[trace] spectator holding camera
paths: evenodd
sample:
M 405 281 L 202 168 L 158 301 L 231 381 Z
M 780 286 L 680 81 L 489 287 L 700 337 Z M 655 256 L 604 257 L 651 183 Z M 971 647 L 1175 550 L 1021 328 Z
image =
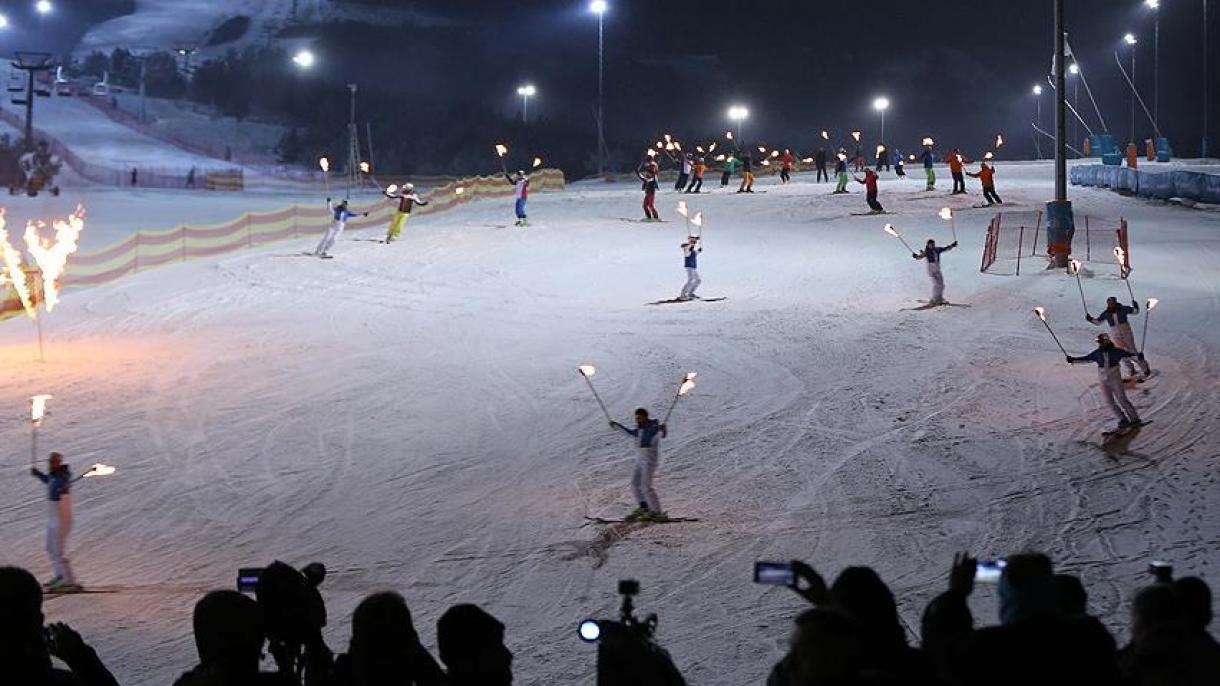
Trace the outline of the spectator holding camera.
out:
M 85 643 L 80 635 L 65 624 L 54 623 L 44 628 L 42 609 L 43 592 L 37 580 L 26 570 L 14 567 L 0 567 L 0 683 L 24 686 L 117 686 L 117 682 L 98 657 L 95 651 Z M 51 657 L 60 658 L 68 667 L 68 671 L 53 666 Z
M 366 597 L 357 607 L 352 619 L 352 632 L 348 653 L 338 656 L 329 679 L 325 682 L 330 686 L 378 686 L 391 684 L 395 686 L 440 686 L 446 683 L 444 675 L 434 659 L 421 644 L 405 600 L 400 594 L 393 592 L 381 592 Z
M 279 673 L 263 673 L 258 670 L 266 637 L 262 613 L 254 600 L 237 591 L 217 590 L 209 593 L 196 603 L 193 616 L 194 638 L 200 661 L 198 665 L 178 678 L 173 686 L 290 686 L 295 682 L 289 676 Z

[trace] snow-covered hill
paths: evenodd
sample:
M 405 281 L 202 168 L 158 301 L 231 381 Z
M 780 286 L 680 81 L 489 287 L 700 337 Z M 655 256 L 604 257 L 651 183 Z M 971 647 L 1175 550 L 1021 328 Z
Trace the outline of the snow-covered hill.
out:
M 1130 220 L 1135 294 L 1159 297 L 1146 350 L 1160 375 L 1131 394 L 1150 425 L 1119 455 L 1095 448 L 1099 430 L 1113 422 L 1096 394 L 1094 369 L 1070 366 L 1029 309 L 1043 304 L 1069 352 L 1085 353 L 1098 330 L 1084 321 L 1074 279 L 1028 267 L 1020 278 L 977 272 L 988 211 L 968 209 L 977 198 L 922 193 L 922 181 L 882 181 L 881 200 L 896 215 L 862 218 L 863 195 L 833 196 L 803 173 L 787 188 L 760 181 L 760 194 L 660 195 L 664 224 L 639 224 L 639 184 L 583 185 L 530 198 L 531 228 L 513 229 L 509 202 L 486 202 L 411 219 L 403 242 L 387 246 L 346 236 L 329 262 L 305 257 L 306 240 L 146 272 L 106 287 L 70 293 L 45 323 L 50 362 L 35 363 L 32 326 L 21 318 L 0 323 L 0 444 L 12 447 L 0 460 L 0 563 L 26 566 L 45 578 L 42 486 L 25 475 L 28 428 L 19 415 L 32 392 L 54 393 L 54 415 L 41 430 L 42 446 L 62 450 L 77 467 L 102 459 L 120 472 L 78 486 L 72 560 L 86 584 L 118 586 L 119 592 L 49 600 L 48 621 L 68 621 L 90 640 L 125 685 L 165 684 L 195 661 L 189 613 L 203 590 L 232 586 L 236 568 L 281 560 L 327 563 L 328 642 L 338 649 L 348 642 L 351 610 L 364 594 L 392 587 L 404 593 L 428 646 L 436 620 L 451 603 L 476 601 L 505 621 L 519 685 L 593 684 L 595 651 L 575 638 L 578 620 L 615 613 L 617 579 L 640 579 L 639 608 L 660 615 L 659 637 L 693 684 L 761 684 L 802 607 L 795 594 L 750 583 L 751 563 L 760 559 L 806 558 L 828 576 L 851 564 L 872 564 L 897 592 L 905 625 L 915 629 L 926 600 L 942 589 L 955 550 L 990 558 L 1030 548 L 1050 552 L 1060 568 L 1083 576 L 1092 609 L 1125 639 L 1129 598 L 1153 558 L 1215 581 L 1220 570 L 1220 436 L 1220 271 L 1220 214 L 1129 200 L 1106 191 L 1071 189 L 1078 212 Z M 666 509 L 701 521 L 608 534 L 583 518 L 628 511 L 631 444 L 610 431 L 574 367 L 598 364 L 597 387 L 619 419 L 638 406 L 662 409 L 682 371 L 698 371 L 699 386 L 675 411 L 657 483 Z M 944 258 L 949 299 L 972 307 L 905 312 L 929 291 L 922 265 L 880 228 L 891 221 L 912 240 L 951 238 L 936 210 L 955 205 L 961 247 Z M 679 196 L 706 215 L 702 295 L 729 297 L 724 302 L 644 306 L 676 293 L 683 280 Z M 1001 166 L 996 180 L 1010 210 L 1034 209 L 1051 195 L 1049 163 Z M 1092 307 L 1127 291 L 1104 259 L 1083 284 Z M 214 196 L 177 194 L 179 220 L 189 222 Z M 994 617 L 992 588 L 983 586 L 973 601 L 983 623 Z

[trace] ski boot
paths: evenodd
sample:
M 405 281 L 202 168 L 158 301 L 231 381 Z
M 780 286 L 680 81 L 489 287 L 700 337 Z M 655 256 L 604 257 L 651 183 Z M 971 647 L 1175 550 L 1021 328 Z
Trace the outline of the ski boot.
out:
M 645 506 L 640 506 L 624 517 L 624 521 L 629 522 L 642 521 L 649 516 L 650 510 Z

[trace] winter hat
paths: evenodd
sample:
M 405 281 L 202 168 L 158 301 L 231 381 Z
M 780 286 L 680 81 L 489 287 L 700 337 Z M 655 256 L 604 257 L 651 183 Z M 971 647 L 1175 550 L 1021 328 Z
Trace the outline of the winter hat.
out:
M 57 468 L 63 464 L 63 455 L 57 452 L 52 452 L 49 454 L 48 461 L 49 465 L 53 468 Z

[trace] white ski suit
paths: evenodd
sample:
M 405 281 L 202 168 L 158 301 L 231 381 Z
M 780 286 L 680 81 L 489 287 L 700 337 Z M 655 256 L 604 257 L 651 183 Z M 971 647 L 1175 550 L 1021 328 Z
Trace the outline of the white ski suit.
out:
M 662 512 L 658 495 L 653 484 L 659 461 L 659 441 L 663 432 L 660 423 L 651 418 L 643 428 L 628 428 L 621 425 L 617 425 L 621 430 L 637 439 L 637 455 L 632 477 L 632 487 L 635 500 L 640 506 L 657 513 Z
M 346 204 L 333 205 L 328 200 L 328 208 L 331 212 L 333 220 L 314 252 L 318 256 L 328 255 L 329 251 L 345 229 L 347 220 L 358 215 L 348 210 Z
M 1116 347 L 1105 348 L 1100 347 L 1085 357 L 1068 357 L 1070 363 L 1093 362 L 1098 366 L 1099 387 L 1104 401 L 1120 422 L 1128 422 L 1139 424 L 1141 420 L 1136 409 L 1126 396 L 1122 378 L 1120 363 L 1124 358 L 1134 358 L 1135 355 Z

